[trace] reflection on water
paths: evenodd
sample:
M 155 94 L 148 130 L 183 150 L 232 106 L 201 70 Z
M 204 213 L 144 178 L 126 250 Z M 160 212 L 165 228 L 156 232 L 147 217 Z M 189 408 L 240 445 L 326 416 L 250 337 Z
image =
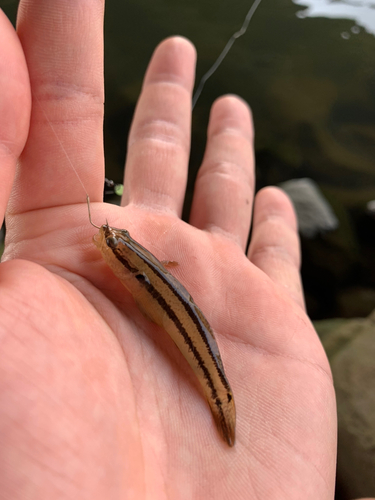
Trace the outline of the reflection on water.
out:
M 341 1 L 321 0 L 293 0 L 295 4 L 305 6 L 308 8 L 302 11 L 297 12 L 297 16 L 301 18 L 308 17 L 322 17 L 336 19 L 349 19 L 355 21 L 358 26 L 352 26 L 350 32 L 343 32 L 343 38 L 349 38 L 351 33 L 358 34 L 359 32 L 358 25 L 363 27 L 368 33 L 375 35 L 375 5 L 372 0 L 354 1 Z

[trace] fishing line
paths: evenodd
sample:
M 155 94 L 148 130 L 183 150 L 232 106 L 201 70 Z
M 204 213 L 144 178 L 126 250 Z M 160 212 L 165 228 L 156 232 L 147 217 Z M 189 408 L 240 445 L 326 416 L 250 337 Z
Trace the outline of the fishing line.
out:
M 239 31 L 235 32 L 228 41 L 224 48 L 214 63 L 209 70 L 205 73 L 201 79 L 199 84 L 194 94 L 192 102 L 192 108 L 193 110 L 206 82 L 213 75 L 220 65 L 226 56 L 236 40 L 245 34 L 251 20 L 262 0 L 255 0 L 248 12 L 241 27 Z
M 48 124 L 56 138 L 69 163 L 77 178 L 83 189 L 85 193 L 86 197 L 88 197 L 88 194 L 86 189 L 83 183 L 66 150 L 63 144 L 51 122 L 44 109 L 40 101 L 36 95 L 34 94 L 33 96 L 41 109 L 45 117 Z

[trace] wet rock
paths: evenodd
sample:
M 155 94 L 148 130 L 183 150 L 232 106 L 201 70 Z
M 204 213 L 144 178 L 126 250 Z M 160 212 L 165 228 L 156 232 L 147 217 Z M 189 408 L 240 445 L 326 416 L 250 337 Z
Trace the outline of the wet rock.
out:
M 305 177 L 300 179 L 294 179 L 281 183 L 280 186 L 289 196 L 292 200 L 297 214 L 299 231 L 304 237 L 312 238 L 319 233 L 333 230 L 338 227 L 338 220 L 332 209 L 320 191 L 318 185 L 311 179 Z
M 375 200 L 372 200 L 367 203 L 366 208 L 369 214 L 374 215 L 375 215 Z
M 375 346 L 375 310 L 368 318 L 342 321 L 331 323 L 333 328 L 329 332 L 329 323 L 320 321 L 316 326 L 330 359 L 336 392 L 338 413 L 338 453 L 337 476 L 338 484 L 343 500 L 368 496 L 375 496 Z

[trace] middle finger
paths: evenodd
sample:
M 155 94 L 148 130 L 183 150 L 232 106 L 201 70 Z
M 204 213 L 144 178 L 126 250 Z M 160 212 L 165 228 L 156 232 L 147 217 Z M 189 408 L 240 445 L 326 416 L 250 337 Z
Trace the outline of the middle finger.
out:
M 186 39 L 175 37 L 166 40 L 157 47 L 149 65 L 133 121 L 129 137 L 122 205 L 131 203 L 165 211 L 170 211 L 180 216 L 184 199 L 187 177 L 187 170 L 190 146 L 191 96 L 194 81 L 195 53 L 194 47 Z

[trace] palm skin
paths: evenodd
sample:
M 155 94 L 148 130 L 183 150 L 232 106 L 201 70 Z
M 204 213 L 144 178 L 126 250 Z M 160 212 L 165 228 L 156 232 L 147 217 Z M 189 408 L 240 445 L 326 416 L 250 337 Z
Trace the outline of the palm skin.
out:
M 68 1 L 21 2 L 18 26 L 20 42 L 5 18 L 1 15 L 1 74 L 7 67 L 8 78 L 1 81 L 3 99 L 0 138 L 2 146 L 2 208 L 7 207 L 7 242 L 0 273 L 0 332 L 2 359 L 0 370 L 1 490 L 14 500 L 23 498 L 138 499 L 329 499 L 333 497 L 336 439 L 334 392 L 328 363 L 318 338 L 305 312 L 298 270 L 299 252 L 295 218 L 289 200 L 278 190 L 269 188 L 256 195 L 252 242 L 247 256 L 244 252 L 251 214 L 253 175 L 251 119 L 245 103 L 234 97 L 225 97 L 214 103 L 209 124 L 207 151 L 196 183 L 190 225 L 181 221 L 180 216 L 186 182 L 190 121 L 190 108 L 195 58 L 193 48 L 185 39 L 167 39 L 157 49 L 150 64 L 130 134 L 123 208 L 101 203 L 103 164 L 101 129 L 102 116 L 101 3 L 88 1 L 73 21 Z M 91 240 L 96 231 L 89 223 L 84 193 L 53 131 L 54 129 L 91 198 L 93 222 L 128 229 L 131 236 L 162 260 L 175 260 L 179 265 L 171 270 L 190 292 L 213 327 L 236 401 L 237 417 L 236 445 L 231 449 L 220 438 L 196 378 L 166 333 L 142 317 L 132 298 L 107 267 Z M 78 37 L 82 45 L 75 55 L 81 63 L 67 72 Z M 10 196 L 13 172 L 19 154 L 21 158 Z M 60 32 L 50 20 L 63 19 Z M 30 120 L 31 94 L 34 102 Z M 59 49 L 59 62 L 53 57 Z

